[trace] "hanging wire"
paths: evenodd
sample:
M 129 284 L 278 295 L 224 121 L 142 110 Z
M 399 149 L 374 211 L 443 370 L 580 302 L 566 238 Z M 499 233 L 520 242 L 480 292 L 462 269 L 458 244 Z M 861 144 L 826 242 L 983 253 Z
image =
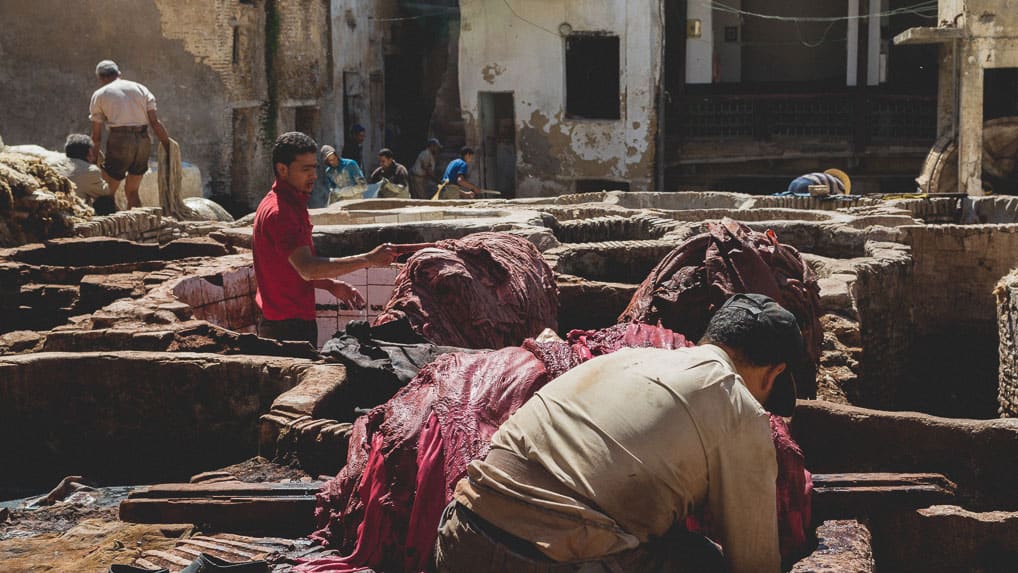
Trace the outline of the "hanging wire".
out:
M 816 48 L 821 46 L 825 41 L 829 33 L 830 33 L 837 21 L 830 22 L 819 39 L 813 43 L 809 42 L 803 38 L 800 26 L 800 22 L 796 21 L 795 24 L 796 34 L 799 44 L 808 48 Z
M 560 33 L 556 31 L 553 31 L 538 24 L 522 16 L 518 13 L 516 11 L 509 2 L 508 0 L 502 0 L 505 5 L 516 18 L 523 21 L 532 26 L 549 34 L 559 37 Z
M 916 4 L 872 14 L 867 13 L 854 15 L 824 17 L 796 16 L 788 16 L 760 13 L 743 10 L 720 2 L 701 1 L 701 5 L 708 6 L 714 11 L 769 20 L 792 22 L 833 22 L 886 17 L 905 14 L 911 14 L 926 18 L 937 18 L 936 12 L 928 12 L 932 9 L 937 10 L 938 0 L 928 0 Z

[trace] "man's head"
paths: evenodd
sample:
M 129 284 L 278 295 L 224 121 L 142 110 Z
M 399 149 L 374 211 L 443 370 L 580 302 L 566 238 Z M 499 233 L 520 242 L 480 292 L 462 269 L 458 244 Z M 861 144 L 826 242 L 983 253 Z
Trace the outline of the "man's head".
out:
M 427 143 L 427 147 L 433 155 L 437 155 L 441 150 L 441 145 L 440 141 L 436 138 L 430 138 Z
M 351 130 L 352 135 L 354 139 L 357 143 L 363 143 L 366 137 L 366 130 L 363 126 L 359 124 L 355 124 Z
M 750 391 L 765 408 L 778 415 L 791 416 L 795 404 L 795 388 L 793 375 L 801 370 L 806 361 L 802 335 L 794 316 L 769 297 L 758 294 L 735 294 L 713 316 L 700 343 L 720 346 L 730 355 L 740 376 Z
M 463 147 L 460 151 L 460 156 L 467 164 L 471 163 L 474 156 L 474 150 L 470 147 Z
M 65 154 L 67 157 L 87 161 L 89 153 L 93 147 L 93 143 L 89 135 L 83 134 L 69 134 L 65 142 Z
M 303 193 L 311 193 L 317 176 L 317 144 L 313 139 L 304 133 L 296 132 L 289 132 L 281 135 L 277 138 L 272 151 L 272 160 L 275 177 L 288 183 Z
M 330 167 L 337 167 L 340 163 L 338 154 L 333 146 L 322 145 L 320 154 L 323 162 Z
M 388 148 L 382 148 L 378 153 L 378 157 L 379 163 L 382 168 L 388 169 L 394 162 L 394 156 L 392 151 Z
M 95 73 L 101 85 L 105 85 L 115 80 L 120 77 L 120 70 L 118 65 L 112 60 L 102 60 L 96 65 Z

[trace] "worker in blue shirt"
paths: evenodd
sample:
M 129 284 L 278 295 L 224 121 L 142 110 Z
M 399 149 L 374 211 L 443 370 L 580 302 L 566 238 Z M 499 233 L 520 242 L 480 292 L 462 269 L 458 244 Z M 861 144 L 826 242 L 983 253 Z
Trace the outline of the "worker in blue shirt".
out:
M 460 193 L 460 198 L 474 198 L 481 190 L 467 179 L 469 166 L 473 159 L 474 153 L 473 149 L 469 147 L 462 147 L 460 154 L 460 158 L 456 159 L 449 163 L 446 169 L 439 189 L 434 198 L 441 196 L 444 198 L 457 198 L 455 197 L 449 197 L 449 191 L 445 191 L 446 187 L 451 185 L 457 187 Z

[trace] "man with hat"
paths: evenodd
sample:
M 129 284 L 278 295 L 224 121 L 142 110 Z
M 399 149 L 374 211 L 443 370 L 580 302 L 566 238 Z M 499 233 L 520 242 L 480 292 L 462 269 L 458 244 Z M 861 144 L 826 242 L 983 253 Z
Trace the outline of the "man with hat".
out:
M 122 180 L 126 178 L 125 191 L 128 207 L 141 207 L 139 190 L 142 179 L 147 170 L 151 147 L 148 130 L 149 126 L 162 144 L 169 150 L 170 139 L 165 128 L 157 116 L 156 98 L 145 86 L 139 83 L 123 79 L 118 65 L 111 60 L 103 60 L 97 64 L 95 72 L 100 86 L 93 94 L 90 103 L 91 138 L 93 143 L 93 150 L 89 156 L 90 162 L 95 163 L 104 125 L 109 129 L 104 159 L 100 167 L 111 194 L 115 194 Z
M 839 169 L 832 168 L 824 171 L 805 174 L 794 179 L 790 183 L 785 194 L 804 196 L 828 196 L 847 195 L 851 194 L 851 180 L 845 172 Z
M 333 146 L 322 145 L 320 153 L 321 159 L 318 165 L 318 175 L 308 204 L 308 208 L 321 208 L 329 205 L 332 191 L 364 183 L 365 178 L 363 172 L 354 160 L 339 157 Z
M 776 491 L 777 462 L 767 412 L 789 417 L 795 405 L 794 374 L 807 368 L 802 337 L 794 316 L 765 295 L 735 294 L 714 314 L 698 347 L 673 350 L 634 347 L 590 360 L 548 383 L 497 430 L 487 457 L 470 464 L 442 518 L 435 554 L 438 571 L 607 572 L 692 571 L 771 572 L 780 570 Z M 684 529 L 687 516 L 705 515 L 720 549 L 707 538 Z

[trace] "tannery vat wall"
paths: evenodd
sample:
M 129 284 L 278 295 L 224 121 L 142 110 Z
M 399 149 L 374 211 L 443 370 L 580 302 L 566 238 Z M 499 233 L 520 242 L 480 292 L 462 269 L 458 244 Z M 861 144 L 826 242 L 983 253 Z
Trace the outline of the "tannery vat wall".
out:
M 518 0 L 512 3 L 462 0 L 459 55 L 460 94 L 468 142 L 476 146 L 491 145 L 481 121 L 483 92 L 511 93 L 515 133 L 517 197 L 551 196 L 574 191 L 588 182 L 610 188 L 613 181 L 625 181 L 634 189 L 651 187 L 654 182 L 657 123 L 656 105 L 661 65 L 662 21 L 659 2 L 632 0 L 625 2 Z M 618 108 L 606 114 L 585 114 L 570 107 L 571 50 L 581 59 L 575 65 L 584 66 L 578 40 L 599 38 L 618 45 Z M 584 88 L 593 91 L 616 88 L 602 82 Z M 609 61 L 601 61 L 598 65 L 611 66 Z

